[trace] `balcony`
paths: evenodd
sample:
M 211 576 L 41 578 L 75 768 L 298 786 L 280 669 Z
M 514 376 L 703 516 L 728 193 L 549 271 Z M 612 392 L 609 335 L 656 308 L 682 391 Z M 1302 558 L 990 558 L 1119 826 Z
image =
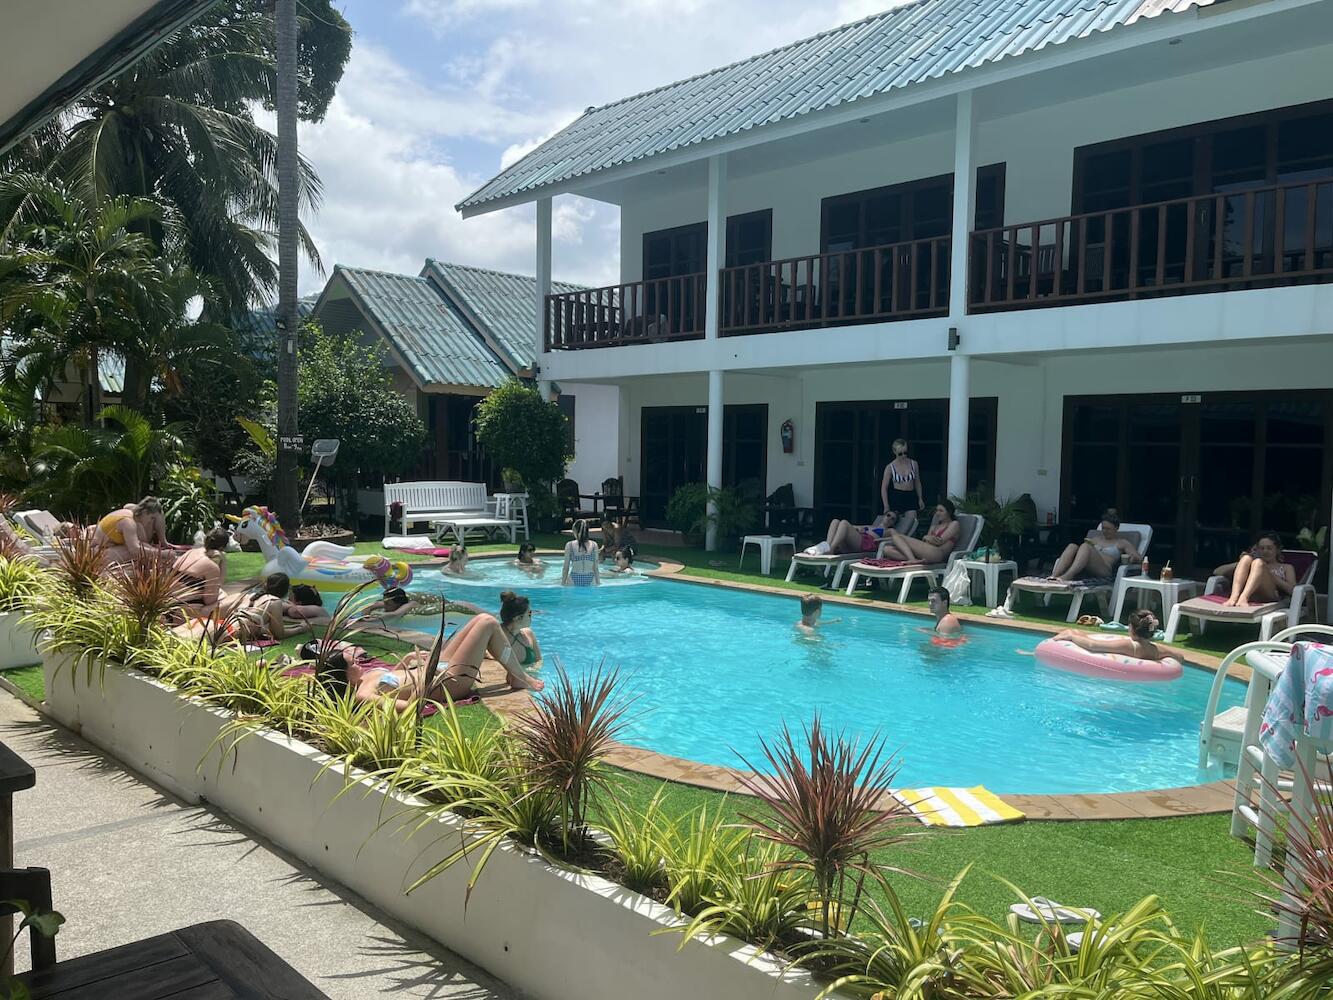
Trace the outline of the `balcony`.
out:
M 1333 180 L 1319 180 L 1180 199 L 976 231 L 969 238 L 968 312 L 977 313 L 1333 281 Z M 884 322 L 948 315 L 950 238 L 940 237 L 862 249 L 839 251 L 726 268 L 719 272 L 718 334 L 722 337 Z M 546 350 L 565 350 L 704 338 L 707 275 L 698 273 L 547 296 L 545 320 Z
M 1323 180 L 1193 197 L 973 232 L 969 249 L 969 311 L 973 313 L 1333 281 L 1333 181 Z
M 882 246 L 790 258 L 722 269 L 719 274 L 719 336 L 732 336 L 946 315 L 948 307 L 950 238 L 941 237 Z M 545 340 L 547 351 L 699 339 L 704 335 L 707 275 L 700 273 L 547 296 Z

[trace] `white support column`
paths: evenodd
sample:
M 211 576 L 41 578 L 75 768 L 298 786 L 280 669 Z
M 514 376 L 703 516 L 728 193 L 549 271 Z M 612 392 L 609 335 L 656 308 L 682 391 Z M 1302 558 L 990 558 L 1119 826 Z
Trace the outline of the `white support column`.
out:
M 959 338 L 957 345 L 951 345 L 949 419 L 946 490 L 947 496 L 961 496 L 966 492 L 967 440 L 969 418 L 970 362 L 963 339 L 966 311 L 968 246 L 970 230 L 975 214 L 975 170 L 974 143 L 976 131 L 972 91 L 964 91 L 957 96 L 956 116 L 948 331 L 957 331 Z
M 552 231 L 552 200 L 548 197 L 536 201 L 536 248 L 535 267 L 537 299 L 535 306 L 534 349 L 534 363 L 540 367 L 541 372 L 538 377 L 538 387 L 543 399 L 550 399 L 551 383 L 546 373 L 545 339 L 546 296 L 551 292 Z
M 723 393 L 723 371 L 710 369 L 708 376 L 707 453 L 706 473 L 709 487 L 720 488 L 722 484 L 722 463 L 724 410 Z M 715 514 L 715 505 L 709 503 L 710 517 L 706 532 L 706 549 L 712 552 L 717 547 L 716 526 L 711 516 Z
M 970 381 L 970 358 L 967 354 L 955 353 L 950 357 L 950 386 L 946 490 L 947 496 L 962 496 L 966 491 L 967 451 Z
M 719 273 L 725 261 L 727 163 L 725 153 L 710 158 L 708 162 L 707 245 L 705 322 L 705 338 L 709 340 L 716 339 L 719 333 L 720 277 Z

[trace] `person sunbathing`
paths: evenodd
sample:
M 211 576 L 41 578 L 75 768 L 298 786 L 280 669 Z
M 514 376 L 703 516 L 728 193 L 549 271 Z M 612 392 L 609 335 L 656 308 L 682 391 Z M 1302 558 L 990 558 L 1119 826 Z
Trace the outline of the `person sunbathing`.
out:
M 915 514 L 902 515 L 901 521 L 898 512 L 889 511 L 876 518 L 869 525 L 858 525 L 848 520 L 836 518 L 830 522 L 825 541 L 804 550 L 805 555 L 838 555 L 852 553 L 875 552 L 886 533 L 893 528 L 902 528 L 906 534 L 915 522 Z
M 1159 622 L 1150 610 L 1140 609 L 1131 613 L 1128 620 L 1129 635 L 1101 635 L 1077 629 L 1066 629 L 1056 634 L 1053 638 L 1071 642 L 1083 649 L 1096 653 L 1131 656 L 1136 658 L 1157 661 L 1167 655 L 1151 639 L 1159 627 Z
M 136 504 L 128 504 L 102 517 L 95 526 L 95 534 L 105 544 L 105 554 L 108 565 L 128 562 L 143 552 L 161 553 L 174 559 L 175 555 L 167 540 L 164 512 L 160 501 L 156 497 L 146 496 Z
M 937 504 L 931 523 L 925 536 L 921 539 L 913 538 L 893 528 L 887 529 L 888 539 L 881 552 L 882 558 L 909 561 L 918 559 L 928 563 L 944 563 L 957 544 L 961 531 L 953 502 L 945 497 Z
M 456 701 L 469 697 L 479 681 L 481 664 L 487 652 L 504 666 L 511 689 L 542 690 L 543 681 L 531 676 L 518 663 L 514 639 L 493 615 L 479 614 L 445 642 L 434 678 L 428 678 L 429 651 L 415 650 L 404 655 L 397 665 L 384 664 L 360 647 L 341 642 L 325 659 L 325 674 L 317 674 L 320 683 L 336 694 L 340 688 L 350 691 L 358 702 L 375 702 L 389 698 L 399 712 L 409 709 L 420 699 L 441 700 L 445 694 Z
M 1231 593 L 1223 606 L 1230 606 L 1273 603 L 1291 595 L 1298 582 L 1293 567 L 1284 561 L 1280 537 L 1275 531 L 1261 534 L 1252 548 L 1240 554 L 1237 561 L 1216 568 L 1213 575 L 1232 578 Z
M 231 538 L 230 534 L 225 528 L 215 528 L 205 536 L 203 548 L 192 548 L 182 553 L 175 559 L 174 566 L 188 590 L 186 601 L 187 609 L 192 615 L 203 616 L 211 615 L 228 596 L 222 586 L 226 578 L 226 550 Z
M 1096 530 L 1090 531 L 1088 537 L 1079 544 L 1069 544 L 1055 563 L 1050 579 L 1068 581 L 1090 578 L 1114 577 L 1124 558 L 1131 563 L 1141 561 L 1142 556 L 1129 539 L 1119 533 L 1121 521 L 1113 511 L 1107 511 L 1102 517 Z
M 292 586 L 289 600 L 283 610 L 284 619 L 304 622 L 311 626 L 327 626 L 332 618 L 324 605 L 322 597 L 315 586 L 307 584 L 297 584 Z
M 291 581 L 285 573 L 277 572 L 266 577 L 260 587 L 221 602 L 213 615 L 177 626 L 175 632 L 185 638 L 211 637 L 215 640 L 229 638 L 244 643 L 269 638 L 280 640 L 290 635 L 313 630 L 309 622 L 292 623 L 284 617 Z

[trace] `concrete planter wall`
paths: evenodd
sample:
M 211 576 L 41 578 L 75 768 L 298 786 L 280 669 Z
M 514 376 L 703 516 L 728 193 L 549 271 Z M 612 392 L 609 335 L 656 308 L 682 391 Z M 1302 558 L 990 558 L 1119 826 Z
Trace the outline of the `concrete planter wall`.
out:
M 804 972 L 786 970 L 751 946 L 725 936 L 680 947 L 680 935 L 654 933 L 680 924 L 670 909 L 602 878 L 562 871 L 514 845 L 505 845 L 491 858 L 465 910 L 466 863 L 458 866 L 408 896 L 402 891 L 434 862 L 452 851 L 466 833 L 462 820 L 447 815 L 414 832 L 420 803 L 359 776 L 327 768 L 329 757 L 279 734 L 261 730 L 228 749 L 217 739 L 229 716 L 134 672 L 110 667 L 90 684 L 81 670 L 75 680 L 59 658 L 46 658 L 47 708 L 56 719 L 187 801 L 207 800 L 333 879 L 338 880 L 396 917 L 522 990 L 552 1000 L 676 1000 L 681 996 L 735 1000 L 810 1000 L 820 987 Z
M 21 613 L 0 614 L 0 670 L 4 670 L 37 664 L 42 658 L 37 648 L 35 633 L 27 626 L 21 623 Z

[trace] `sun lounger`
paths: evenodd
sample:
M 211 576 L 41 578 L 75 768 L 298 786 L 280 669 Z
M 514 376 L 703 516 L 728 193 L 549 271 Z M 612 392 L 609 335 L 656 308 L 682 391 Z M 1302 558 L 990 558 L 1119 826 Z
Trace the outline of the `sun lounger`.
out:
M 901 561 L 876 559 L 851 562 L 851 577 L 846 592 L 851 596 L 862 578 L 901 581 L 898 602 L 905 603 L 913 582 L 919 579 L 925 580 L 928 587 L 937 585 L 940 577 L 955 561 L 967 557 L 975 547 L 979 539 L 983 524 L 982 518 L 973 514 L 959 514 L 958 519 L 961 529 L 957 544 L 945 562 L 928 564 L 919 560 Z
M 1084 599 L 1090 596 L 1095 597 L 1103 607 L 1103 614 L 1109 613 L 1110 596 L 1123 578 L 1141 574 L 1141 564 L 1137 562 L 1130 563 L 1122 558 L 1122 564 L 1118 567 L 1114 576 L 1101 578 L 1093 577 L 1072 581 L 1051 580 L 1045 577 L 1024 577 L 1016 580 L 1011 584 L 1008 608 L 1015 611 L 1019 593 L 1024 592 L 1035 594 L 1041 597 L 1045 605 L 1049 605 L 1052 598 L 1058 596 L 1069 596 L 1072 602 L 1065 620 L 1070 623 L 1076 622 L 1080 615 Z M 1146 556 L 1151 543 L 1153 531 L 1151 525 L 1126 523 L 1121 525 L 1119 534 L 1127 539 L 1140 554 Z
M 833 574 L 832 587 L 837 590 L 841 585 L 841 580 L 846 568 L 853 563 L 867 559 L 868 551 L 835 554 L 813 555 L 803 552 L 796 553 L 793 557 L 786 576 L 786 581 L 791 583 L 799 567 L 817 568 L 822 570 L 825 579 Z M 874 558 L 879 559 L 888 540 L 881 540 L 877 545 Z
M 51 544 L 58 534 L 61 521 L 47 510 L 41 509 L 34 509 L 25 511 L 17 511 L 11 515 L 17 524 L 43 544 Z
M 1228 577 L 1212 576 L 1207 582 L 1204 595 L 1175 605 L 1168 620 L 1165 641 L 1173 642 L 1182 619 L 1191 618 L 1196 620 L 1200 633 L 1209 621 L 1260 625 L 1260 639 L 1267 640 L 1279 626 L 1298 625 L 1307 604 L 1313 617 L 1315 600 L 1313 580 L 1318 564 L 1317 553 L 1305 550 L 1289 550 L 1284 553 L 1284 560 L 1291 565 L 1299 582 L 1289 599 L 1261 604 L 1225 606 L 1231 581 Z

